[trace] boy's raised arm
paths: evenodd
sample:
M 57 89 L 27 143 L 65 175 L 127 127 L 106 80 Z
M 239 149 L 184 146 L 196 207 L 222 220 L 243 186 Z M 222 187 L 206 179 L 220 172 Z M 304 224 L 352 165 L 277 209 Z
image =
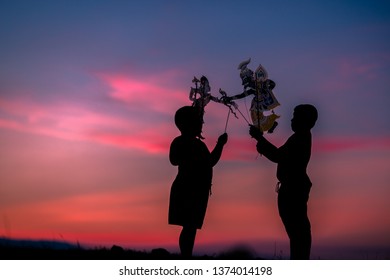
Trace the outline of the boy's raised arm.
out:
M 225 134 L 220 135 L 218 139 L 217 143 L 215 147 L 211 153 L 211 165 L 214 166 L 216 165 L 220 158 L 221 157 L 224 145 L 227 143 L 228 137 L 227 133 L 223 133 Z
M 264 139 L 263 134 L 257 127 L 253 126 L 250 126 L 250 129 L 249 134 L 258 141 L 256 147 L 258 152 L 263 155 L 270 160 L 276 163 L 279 162 L 279 152 L 278 148 L 271 143 L 265 138 Z

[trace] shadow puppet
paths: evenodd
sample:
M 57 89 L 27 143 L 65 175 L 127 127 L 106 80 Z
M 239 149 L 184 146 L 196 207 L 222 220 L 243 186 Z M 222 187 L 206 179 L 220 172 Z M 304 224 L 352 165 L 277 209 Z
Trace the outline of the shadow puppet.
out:
M 279 181 L 277 189 L 278 195 L 278 206 L 279 214 L 284 225 L 290 241 L 290 259 L 309 259 L 311 247 L 311 227 L 307 212 L 307 203 L 309 198 L 309 194 L 312 184 L 308 176 L 306 171 L 311 155 L 311 145 L 312 141 L 311 130 L 314 126 L 318 117 L 317 109 L 313 105 L 303 104 L 295 107 L 291 124 L 294 134 L 288 138 L 285 144 L 278 148 L 265 139 L 261 131 L 257 128 L 253 126 L 250 127 L 250 135 L 257 140 L 257 151 L 273 162 L 277 163 L 277 178 Z
M 211 194 L 212 174 L 213 168 L 220 159 L 224 145 L 227 143 L 228 137 L 226 133 L 219 136 L 217 144 L 211 153 L 205 144 L 200 138 L 203 125 L 203 120 L 196 107 L 186 106 L 179 109 L 175 115 L 175 123 L 182 134 L 175 138 L 171 144 L 170 149 L 169 157 L 171 164 L 178 167 L 178 173 L 172 185 L 170 195 L 168 219 L 168 223 L 174 225 L 178 225 L 183 227 L 179 238 L 179 245 L 182 257 L 187 259 L 192 257 L 193 250 L 197 229 L 201 229 L 203 224 L 208 202 L 209 195 Z

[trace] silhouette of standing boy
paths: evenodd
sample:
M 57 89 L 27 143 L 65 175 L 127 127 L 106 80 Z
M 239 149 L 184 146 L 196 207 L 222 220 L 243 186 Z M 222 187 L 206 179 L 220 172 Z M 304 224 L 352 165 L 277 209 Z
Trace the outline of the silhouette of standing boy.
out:
M 195 107 L 186 106 L 179 109 L 175 115 L 175 123 L 182 134 L 175 138 L 171 144 L 170 149 L 169 157 L 171 164 L 178 167 L 178 173 L 172 185 L 170 195 L 168 219 L 169 224 L 178 225 L 183 226 L 179 239 L 179 243 L 181 254 L 183 258 L 191 258 L 192 254 L 197 230 L 202 228 L 203 223 L 207 207 L 208 200 L 211 190 L 213 165 L 214 167 L 220 159 L 224 146 L 227 142 L 228 137 L 226 133 L 219 136 L 217 143 L 214 149 L 211 153 L 203 141 L 199 137 L 202 131 L 203 121 Z
M 311 130 L 314 126 L 318 117 L 318 112 L 314 106 L 306 104 L 295 106 L 291 126 L 294 134 L 288 138 L 285 144 L 278 148 L 276 147 L 263 137 L 262 132 L 252 125 L 250 128 L 250 135 L 257 140 L 257 151 L 273 162 L 277 163 L 278 193 L 278 204 L 279 214 L 284 225 L 290 241 L 290 259 L 309 259 L 311 246 L 311 229 L 310 222 L 307 215 L 307 205 L 309 194 L 312 184 L 307 174 L 306 170 L 311 154 Z

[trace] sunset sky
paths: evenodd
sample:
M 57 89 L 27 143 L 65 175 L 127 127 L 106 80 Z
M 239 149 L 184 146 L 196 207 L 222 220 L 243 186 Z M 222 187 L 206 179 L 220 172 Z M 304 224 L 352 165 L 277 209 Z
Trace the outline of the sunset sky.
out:
M 313 239 L 312 258 L 390 258 L 390 2 L 377 0 L 355 1 L 154 1 L 94 0 L 41 1 L 0 0 L 0 237 L 59 240 L 86 245 L 110 246 L 114 244 L 130 248 L 146 249 L 164 247 L 178 252 L 177 242 L 180 228 L 167 223 L 169 190 L 178 170 L 168 160 L 169 144 L 179 133 L 173 122 L 174 113 L 179 107 L 192 104 L 188 97 L 193 77 L 207 76 L 214 96 L 220 87 L 230 95 L 243 92 L 237 66 L 241 61 L 252 58 L 249 68 L 254 70 L 261 63 L 276 83 L 274 93 L 281 104 L 274 112 L 281 116 L 274 134 L 265 136 L 279 147 L 291 135 L 290 122 L 294 106 L 303 103 L 313 103 L 319 110 L 319 119 L 313 131 L 313 149 L 308 171 L 313 183 L 309 205 Z M 195 254 L 217 252 L 239 244 L 250 247 L 259 254 L 288 256 L 287 236 L 277 212 L 275 187 L 277 166 L 256 153 L 254 140 L 250 138 L 246 121 L 239 114 L 237 119 L 231 115 L 227 127 L 229 139 L 220 162 L 214 169 L 213 190 L 203 228 L 197 235 Z M 212 102 L 206 107 L 204 131 L 205 142 L 211 150 L 219 135 L 224 131 L 228 110 L 225 106 Z M 240 111 L 247 115 L 251 99 L 237 101 Z

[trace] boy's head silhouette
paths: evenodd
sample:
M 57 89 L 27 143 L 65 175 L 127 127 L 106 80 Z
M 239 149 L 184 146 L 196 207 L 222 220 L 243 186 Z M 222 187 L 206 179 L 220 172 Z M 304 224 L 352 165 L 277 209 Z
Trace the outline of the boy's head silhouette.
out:
M 318 114 L 317 110 L 313 105 L 307 104 L 302 104 L 295 107 L 292 120 L 291 121 L 291 127 L 294 132 L 308 131 L 313 128 L 318 118 Z
M 184 106 L 176 111 L 175 118 L 175 123 L 178 128 L 183 135 L 193 136 L 197 136 L 201 134 L 202 130 L 203 122 L 199 114 L 199 112 L 195 107 L 189 106 Z

